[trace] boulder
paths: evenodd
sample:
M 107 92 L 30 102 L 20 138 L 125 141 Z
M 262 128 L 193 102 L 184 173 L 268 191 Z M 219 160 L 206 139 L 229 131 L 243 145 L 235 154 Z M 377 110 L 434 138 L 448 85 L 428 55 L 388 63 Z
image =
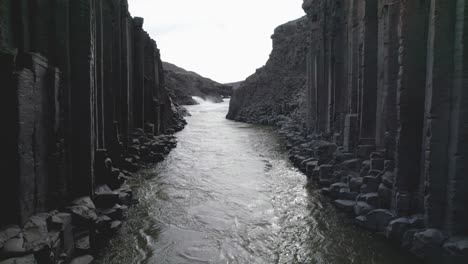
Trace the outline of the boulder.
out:
M 94 209 L 91 209 L 85 206 L 77 205 L 76 206 L 72 206 L 68 208 L 68 209 L 72 215 L 72 219 L 74 224 L 78 226 L 82 225 L 87 225 L 93 222 L 97 219 L 97 215 Z
M 361 186 L 363 185 L 364 178 L 362 177 L 353 177 L 355 178 L 350 178 L 349 182 L 349 186 L 351 190 L 351 191 L 355 192 L 359 192 L 361 190 Z
M 87 197 L 82 197 L 78 198 L 73 201 L 72 202 L 73 205 L 80 206 L 84 206 L 90 209 L 96 209 L 96 208 L 93 202 L 90 197 L 86 196 Z
M 388 208 L 390 206 L 392 197 L 392 190 L 388 188 L 387 188 L 383 183 L 379 185 L 378 190 L 378 195 L 380 200 L 384 206 Z
M 48 223 L 47 225 L 48 219 L 52 217 L 50 214 L 39 214 L 31 217 L 26 223 L 23 228 L 23 234 L 24 238 L 25 246 L 28 251 L 30 250 L 39 251 L 51 243 L 49 243 L 48 228 Z
M 351 188 L 341 188 L 338 193 L 337 198 L 343 200 L 355 200 L 358 195 L 358 193 L 357 192 L 353 192 L 349 189 Z
M 351 200 L 336 200 L 335 199 L 334 204 L 337 208 L 346 212 L 347 213 L 354 213 L 354 208 L 356 204 L 356 202 Z
M 370 166 L 370 170 L 383 171 L 385 166 L 385 162 L 384 159 L 371 159 Z
M 348 185 L 345 183 L 340 182 L 330 185 L 329 189 L 330 187 L 331 196 L 335 198 L 338 198 L 339 193 L 342 188 L 348 188 Z
M 93 262 L 94 258 L 90 255 L 85 255 L 73 259 L 70 263 L 71 264 L 89 264 Z
M 21 231 L 20 227 L 16 225 L 9 225 L 11 226 L 6 226 L 1 229 L 0 232 L 0 248 L 2 248 L 5 242 L 6 242 L 11 239 L 20 235 Z
M 447 241 L 443 246 L 446 258 L 444 259 L 448 259 L 447 263 L 468 263 L 468 237 L 454 237 Z
M 14 258 L 7 259 L 3 261 L 0 261 L 0 264 L 36 264 L 38 263 L 35 258 L 33 254 L 22 257 Z
M 359 159 L 349 159 L 351 160 L 347 160 L 343 162 L 342 163 L 343 170 L 344 169 L 351 171 L 357 171 L 359 169 L 360 161 Z
M 402 217 L 404 218 L 399 218 L 391 221 L 387 227 L 386 233 L 386 237 L 390 239 L 398 242 L 402 241 L 403 237 L 403 236 L 408 229 L 410 229 L 410 220 L 407 218 Z
M 27 252 L 28 252 L 25 246 L 25 242 L 22 234 L 21 234 L 17 237 L 15 237 L 10 239 L 4 243 L 2 251 L 2 254 L 8 256 L 14 256 L 23 255 Z
M 380 184 L 380 178 L 377 176 L 365 176 L 363 182 L 363 183 L 367 185 L 370 190 L 373 191 L 377 192 L 378 188 Z
M 395 173 L 388 171 L 387 171 L 383 174 L 382 179 L 382 183 L 388 188 L 393 188 L 395 179 Z
M 85 233 L 84 235 L 76 235 L 79 236 L 75 238 L 75 248 L 77 252 L 77 254 L 81 255 L 89 253 L 91 248 L 90 244 L 90 240 L 89 233 Z
M 96 192 L 95 194 L 94 201 L 95 205 L 99 208 L 110 208 L 114 206 L 115 204 L 119 203 L 119 193 L 115 191 L 104 191 L 100 192 Z
M 370 212 L 376 209 L 367 203 L 360 201 L 358 201 L 355 206 L 354 209 L 354 211 L 355 215 L 360 216 L 366 215 Z
M 324 165 L 319 166 L 319 179 L 322 180 L 328 180 L 332 178 L 333 177 L 333 173 L 334 171 L 333 166 L 328 164 L 324 164 Z
M 357 197 L 358 201 L 362 201 L 367 203 L 372 206 L 377 208 L 380 206 L 380 202 L 379 197 L 377 193 L 366 193 L 368 194 L 364 194 L 360 195 Z
M 410 250 L 417 256 L 424 259 L 433 261 L 441 259 L 442 255 L 442 246 L 447 238 L 440 230 L 430 228 L 416 233 L 414 235 L 411 248 Z M 438 263 L 437 261 L 433 263 Z
M 383 209 L 377 209 L 370 212 L 366 215 L 366 221 L 364 225 L 367 229 L 377 232 L 385 232 L 388 225 L 391 220 L 395 217 L 393 213 L 391 211 Z

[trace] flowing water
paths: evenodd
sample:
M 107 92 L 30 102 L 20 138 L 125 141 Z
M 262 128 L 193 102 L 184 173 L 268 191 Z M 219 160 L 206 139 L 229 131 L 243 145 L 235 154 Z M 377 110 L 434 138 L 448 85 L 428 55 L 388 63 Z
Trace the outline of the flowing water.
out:
M 318 190 L 305 189 L 306 177 L 290 165 L 281 141 L 272 129 L 225 120 L 228 106 L 227 102 L 219 104 L 204 103 L 187 107 L 192 116 L 187 118 L 188 126 L 177 135 L 179 144 L 164 161 L 142 172 L 133 183 L 140 199 L 140 204 L 130 210 L 130 215 L 123 228 L 100 257 L 98 263 L 118 264 L 143 263 L 341 263 L 375 264 L 398 263 L 416 263 L 413 259 L 383 239 L 356 228 L 345 222 L 346 218 L 338 214 L 328 200 L 321 197 Z

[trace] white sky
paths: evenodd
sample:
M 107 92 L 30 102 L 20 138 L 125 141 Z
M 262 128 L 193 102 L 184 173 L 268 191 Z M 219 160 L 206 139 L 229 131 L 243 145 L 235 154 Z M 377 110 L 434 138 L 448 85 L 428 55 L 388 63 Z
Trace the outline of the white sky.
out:
M 302 0 L 128 0 L 131 14 L 145 18 L 144 28 L 157 42 L 162 54 L 162 59 L 222 83 L 233 82 L 243 80 L 265 64 L 271 51 L 271 36 L 275 28 L 280 25 L 303 16 Z

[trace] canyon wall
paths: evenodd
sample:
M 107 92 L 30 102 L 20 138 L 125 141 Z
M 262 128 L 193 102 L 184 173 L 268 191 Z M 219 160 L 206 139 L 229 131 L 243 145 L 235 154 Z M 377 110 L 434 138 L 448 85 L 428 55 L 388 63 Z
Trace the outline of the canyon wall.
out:
M 132 146 L 136 144 L 134 136 L 144 132 L 149 137 L 173 132 L 183 127 L 183 122 L 174 107 L 166 89 L 160 53 L 156 44 L 143 29 L 143 19 L 129 15 L 127 0 L 0 0 L 0 75 L 3 136 L 5 143 L 3 147 L 4 158 L 1 163 L 3 174 L 0 186 L 0 226 L 8 224 L 24 224 L 32 215 L 68 205 L 75 198 L 85 196 L 94 197 L 96 187 L 103 184 L 111 184 L 110 176 L 106 171 L 111 161 L 114 167 L 122 168 L 133 163 L 127 159 Z
M 195 96 L 218 103 L 224 98 L 230 97 L 232 94 L 232 86 L 220 84 L 210 79 L 204 77 L 192 71 L 188 71 L 173 64 L 165 62 L 163 62 L 163 66 L 165 73 L 166 84 L 175 102 L 181 105 L 192 105 L 197 103 L 191 96 Z
M 291 160 L 313 181 L 321 185 L 323 193 L 333 198 L 337 207 L 344 210 L 355 219 L 355 223 L 377 232 L 382 233 L 431 263 L 466 263 L 468 256 L 468 170 L 468 90 L 466 66 L 467 0 L 305 0 L 303 6 L 307 14 L 307 28 L 302 30 L 305 40 L 290 43 L 281 49 L 294 52 L 306 45 L 308 53 L 299 55 L 307 62 L 302 73 L 291 70 L 292 63 L 287 61 L 277 66 L 284 70 L 280 77 L 273 72 L 263 75 L 261 69 L 249 80 L 264 79 L 250 86 L 245 85 L 235 92 L 228 118 L 255 123 L 282 125 L 271 121 L 285 114 L 280 111 L 264 110 L 277 108 L 281 103 L 293 101 L 304 105 L 306 116 L 295 126 L 306 128 L 285 131 Z M 289 88 L 284 83 L 279 90 L 271 89 L 271 83 L 276 79 L 301 78 L 308 80 L 304 87 Z M 276 102 L 263 99 L 279 97 Z M 304 95 L 296 99 L 296 93 Z M 272 55 L 279 51 L 274 48 Z
M 305 120 L 306 110 L 305 90 L 306 80 L 306 63 L 307 41 L 307 32 L 309 23 L 308 18 L 304 17 L 297 20 L 289 22 L 276 28 L 272 37 L 273 43 L 273 48 L 269 59 L 266 64 L 249 77 L 235 90 L 232 98 L 230 104 L 229 112 L 227 118 L 243 122 L 277 125 L 282 124 L 286 124 L 294 125 Z M 295 119 L 295 123 L 290 121 Z

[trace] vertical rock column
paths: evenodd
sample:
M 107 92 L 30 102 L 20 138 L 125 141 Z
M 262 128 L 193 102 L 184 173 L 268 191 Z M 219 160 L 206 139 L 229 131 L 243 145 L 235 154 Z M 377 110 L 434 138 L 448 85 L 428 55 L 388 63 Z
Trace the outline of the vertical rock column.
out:
M 136 17 L 133 19 L 134 31 L 134 56 L 133 63 L 134 61 L 133 73 L 134 77 L 133 88 L 133 97 L 134 101 L 133 110 L 134 128 L 144 128 L 144 66 L 145 60 L 144 55 L 145 33 L 142 28 L 143 26 L 143 18 Z
M 450 135 L 451 104 L 452 98 L 453 79 L 454 51 L 454 33 L 456 1 L 434 0 L 431 3 L 428 43 L 428 63 L 426 93 L 424 134 L 425 136 L 424 146 L 425 168 L 424 172 L 425 182 L 425 195 L 426 223 L 429 227 L 442 228 L 445 221 L 445 212 L 447 200 L 447 164 L 449 163 L 448 150 Z
M 121 11 L 122 11 L 121 22 L 122 31 L 121 46 L 122 47 L 121 62 L 122 81 L 121 88 L 121 98 L 122 102 L 121 113 L 122 117 L 121 132 L 123 136 L 124 145 L 130 141 L 130 135 L 133 128 L 133 20 L 128 12 L 128 4 L 126 0 L 121 1 L 122 6 Z
M 423 135 L 425 90 L 426 79 L 427 35 L 430 1 L 401 1 L 400 6 L 399 39 L 399 70 L 397 90 L 397 107 L 398 129 L 395 160 L 396 158 L 396 177 L 395 184 L 397 197 L 403 197 L 408 194 L 411 198 L 412 204 L 412 211 L 422 211 L 422 207 L 423 198 L 421 194 L 424 188 L 421 182 L 421 167 L 423 155 L 421 155 Z M 410 206 L 403 201 L 395 200 L 396 210 L 400 212 L 405 210 Z
M 467 189 L 468 183 L 468 81 L 468 49 L 467 45 L 468 41 L 468 0 L 457 0 L 454 30 L 454 62 L 453 87 L 451 93 L 450 126 L 450 136 L 448 148 L 448 181 L 447 192 L 448 196 L 447 217 L 447 229 L 450 234 L 468 236 L 468 193 Z
M 360 32 L 359 47 L 360 68 L 359 75 L 359 101 L 360 125 L 360 143 L 366 145 L 373 145 L 375 141 L 375 130 L 376 118 L 375 114 L 376 110 L 377 88 L 377 35 L 378 29 L 377 8 L 378 0 L 369 0 L 367 1 L 359 1 Z
M 398 75 L 399 68 L 398 63 L 398 46 L 399 48 L 398 34 L 399 12 L 400 8 L 399 1 L 391 0 L 379 0 L 378 11 L 379 16 L 378 19 L 379 23 L 378 30 L 378 70 L 376 116 L 376 146 L 377 150 L 385 152 L 388 159 L 393 159 L 395 147 L 397 122 L 396 103 L 396 95 Z
M 72 82 L 71 97 L 73 100 L 71 105 L 72 133 L 71 139 L 74 171 L 73 176 L 73 192 L 75 196 L 86 195 L 92 195 L 94 188 L 94 169 L 95 133 L 95 110 L 94 106 L 95 96 L 95 66 L 94 62 L 95 54 L 95 13 L 93 0 L 74 0 L 70 2 L 70 27 L 71 39 L 70 43 L 71 51 L 71 84 Z

